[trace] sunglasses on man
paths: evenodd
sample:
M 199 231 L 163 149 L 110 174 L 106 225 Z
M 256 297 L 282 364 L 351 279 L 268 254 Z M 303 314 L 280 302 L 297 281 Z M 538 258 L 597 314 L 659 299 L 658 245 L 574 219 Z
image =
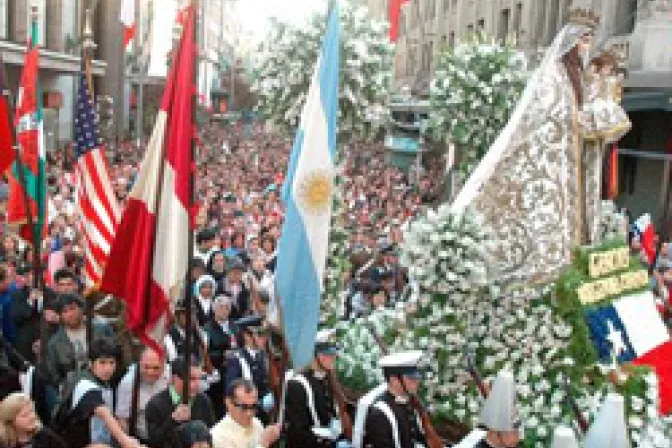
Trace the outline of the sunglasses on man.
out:
M 255 411 L 259 408 L 259 403 L 246 404 L 244 403 L 233 402 L 233 405 L 244 411 Z

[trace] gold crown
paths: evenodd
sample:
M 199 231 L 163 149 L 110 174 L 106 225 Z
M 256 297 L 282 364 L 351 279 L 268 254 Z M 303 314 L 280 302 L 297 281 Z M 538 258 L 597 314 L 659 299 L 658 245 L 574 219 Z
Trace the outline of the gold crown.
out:
M 569 10 L 569 22 L 574 24 L 586 26 L 594 30 L 599 25 L 600 19 L 592 10 L 581 8 L 574 8 Z

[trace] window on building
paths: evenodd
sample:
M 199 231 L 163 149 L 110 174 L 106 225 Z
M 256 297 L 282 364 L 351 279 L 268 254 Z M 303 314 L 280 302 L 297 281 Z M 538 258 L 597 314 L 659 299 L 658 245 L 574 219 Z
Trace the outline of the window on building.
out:
M 467 27 L 467 33 L 468 35 L 472 35 L 474 32 L 474 25 L 472 24 L 468 24 Z
M 427 3 L 427 12 L 426 17 L 431 19 L 435 17 L 436 13 L 436 7 L 435 0 L 429 0 Z
M 513 19 L 513 23 L 512 27 L 516 37 L 517 38 L 519 37 L 521 29 L 520 28 L 521 24 L 522 10 L 523 6 L 520 2 L 515 5 L 515 9 Z
M 443 10 L 447 12 L 450 8 L 450 0 L 442 0 L 443 2 Z
M 450 47 L 454 47 L 455 45 L 455 32 L 450 31 L 448 44 Z
M 428 47 L 428 65 L 427 70 L 431 70 L 432 64 L 433 66 L 434 52 L 434 42 L 430 40 Z
M 444 48 L 447 44 L 447 37 L 446 35 L 442 35 L 441 38 L 441 47 Z
M 8 19 L 9 15 L 7 0 L 0 0 L 0 39 L 9 39 Z
M 510 9 L 506 8 L 501 11 L 500 16 L 500 21 L 499 25 L 498 36 L 500 40 L 504 40 L 509 36 L 509 31 Z

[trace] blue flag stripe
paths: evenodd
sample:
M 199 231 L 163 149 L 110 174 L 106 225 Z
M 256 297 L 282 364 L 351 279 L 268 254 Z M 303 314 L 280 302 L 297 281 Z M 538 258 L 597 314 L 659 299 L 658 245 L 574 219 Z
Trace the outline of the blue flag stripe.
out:
M 586 321 L 590 332 L 590 336 L 596 350 L 600 361 L 606 363 L 610 362 L 613 350 L 612 345 L 608 338 L 610 332 L 609 323 L 611 323 L 615 331 L 619 332 L 626 349 L 618 356 L 618 363 L 630 362 L 635 359 L 637 356 L 628 336 L 627 329 L 620 318 L 618 313 L 613 306 L 606 306 L 594 309 L 588 309 L 584 311 Z

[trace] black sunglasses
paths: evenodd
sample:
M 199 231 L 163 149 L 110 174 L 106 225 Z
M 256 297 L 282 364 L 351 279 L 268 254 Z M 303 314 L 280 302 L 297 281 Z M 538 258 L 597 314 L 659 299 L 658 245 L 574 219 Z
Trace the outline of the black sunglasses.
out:
M 258 407 L 258 403 L 249 404 L 233 402 L 234 405 L 242 410 L 247 411 L 255 411 Z

